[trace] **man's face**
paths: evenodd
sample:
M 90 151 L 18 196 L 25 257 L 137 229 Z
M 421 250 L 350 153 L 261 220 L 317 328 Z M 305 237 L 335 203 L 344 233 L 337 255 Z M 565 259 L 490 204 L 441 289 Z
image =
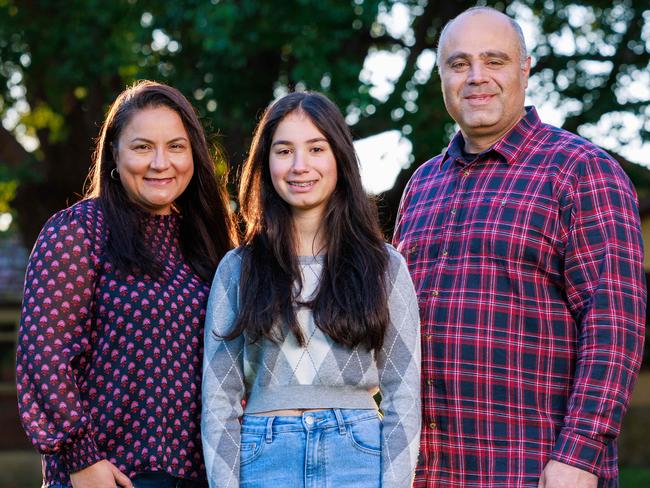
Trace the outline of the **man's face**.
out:
M 530 58 L 526 59 L 522 68 L 518 36 L 506 16 L 493 12 L 477 12 L 463 16 L 450 25 L 440 47 L 438 60 L 445 106 L 452 117 L 459 125 L 466 141 L 466 149 L 471 152 L 478 152 L 491 146 L 512 128 L 524 114 L 524 101 L 530 67 Z

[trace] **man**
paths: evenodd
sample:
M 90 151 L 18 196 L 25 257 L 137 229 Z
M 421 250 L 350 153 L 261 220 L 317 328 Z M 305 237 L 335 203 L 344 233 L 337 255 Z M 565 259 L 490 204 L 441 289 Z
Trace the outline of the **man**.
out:
M 393 241 L 406 258 L 418 293 L 422 323 L 423 431 L 416 487 L 592 487 L 617 485 L 616 437 L 640 366 L 643 343 L 646 299 L 639 218 L 634 190 L 620 166 L 606 153 L 584 139 L 541 122 L 534 108 L 523 106 L 530 65 L 521 29 L 513 20 L 493 9 L 482 7 L 467 10 L 449 23 L 441 34 L 437 56 L 446 108 L 460 128 L 445 152 L 418 168 L 404 192 Z

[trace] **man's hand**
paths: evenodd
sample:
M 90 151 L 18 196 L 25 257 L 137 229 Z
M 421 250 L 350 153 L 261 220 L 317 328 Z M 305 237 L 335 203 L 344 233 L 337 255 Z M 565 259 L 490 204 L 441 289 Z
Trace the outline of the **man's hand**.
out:
M 538 488 L 597 488 L 598 482 L 598 477 L 592 473 L 554 460 L 550 460 L 545 467 L 539 481 Z
M 103 460 L 81 470 L 70 474 L 70 478 L 73 488 L 115 488 L 116 486 L 126 488 L 134 488 L 129 478 L 125 475 L 115 466 L 107 460 Z

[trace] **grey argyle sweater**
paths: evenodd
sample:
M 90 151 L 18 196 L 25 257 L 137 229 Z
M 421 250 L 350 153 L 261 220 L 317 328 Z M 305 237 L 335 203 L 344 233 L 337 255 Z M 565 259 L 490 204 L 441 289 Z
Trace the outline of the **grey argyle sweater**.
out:
M 382 399 L 380 407 L 384 414 L 382 426 L 382 488 L 403 488 L 411 486 L 419 448 L 420 422 L 420 352 L 419 319 L 416 295 L 404 260 L 392 246 L 387 245 L 390 254 L 389 275 L 389 303 L 390 321 L 383 347 L 376 355 L 362 347 L 350 348 L 337 344 L 315 326 L 311 310 L 296 304 L 296 316 L 308 342 L 301 348 L 291 333 L 285 333 L 283 342 L 277 343 L 264 339 L 252 345 L 241 336 L 227 342 L 220 338 L 231 330 L 239 310 L 239 281 L 243 249 L 239 248 L 229 252 L 222 260 L 215 275 L 208 303 L 205 330 L 205 351 L 203 373 L 202 442 L 210 487 L 239 487 L 240 418 L 243 413 L 242 400 L 246 398 L 246 413 L 258 413 L 272 410 L 306 408 L 347 408 L 376 409 L 373 395 L 379 388 Z M 323 257 L 299 257 L 303 281 L 301 302 L 311 297 L 317 287 L 323 264 Z

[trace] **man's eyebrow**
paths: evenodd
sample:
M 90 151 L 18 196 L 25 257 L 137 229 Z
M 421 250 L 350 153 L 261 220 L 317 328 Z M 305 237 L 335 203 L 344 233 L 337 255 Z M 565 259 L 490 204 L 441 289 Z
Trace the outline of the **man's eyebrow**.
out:
M 445 61 L 445 64 L 449 65 L 451 64 L 458 59 L 467 59 L 470 57 L 469 54 L 462 52 L 455 52 L 450 55 L 449 55 Z
M 506 60 L 508 61 L 512 59 L 511 58 L 507 53 L 499 50 L 490 50 L 483 52 L 478 56 L 482 59 L 491 58 L 496 58 Z
M 483 59 L 495 58 L 510 61 L 511 57 L 505 52 L 498 50 L 487 50 L 479 54 L 479 58 L 485 60 Z M 458 59 L 467 59 L 471 58 L 471 55 L 465 52 L 455 52 L 446 58 L 445 62 L 448 66 Z

